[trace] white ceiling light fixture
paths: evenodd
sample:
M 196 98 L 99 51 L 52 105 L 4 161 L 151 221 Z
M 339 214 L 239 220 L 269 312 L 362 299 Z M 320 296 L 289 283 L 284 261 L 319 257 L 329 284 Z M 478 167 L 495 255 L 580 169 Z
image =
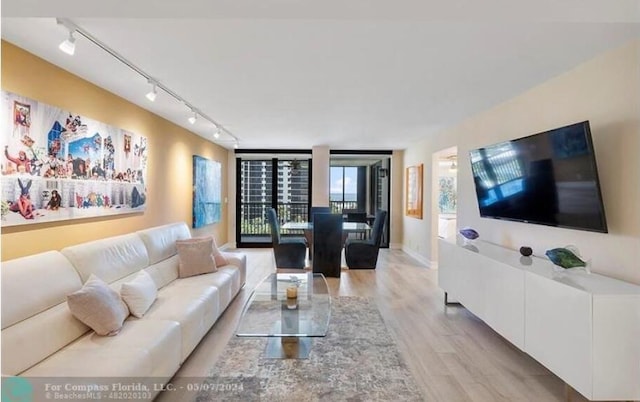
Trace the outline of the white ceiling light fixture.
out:
M 72 27 L 64 23 L 64 22 L 58 18 L 57 23 L 65 26 L 68 30 L 69 37 L 59 44 L 59 49 L 65 53 L 69 55 L 74 55 L 75 49 L 75 38 L 73 35 L 76 30 Z
M 201 110 L 196 107 L 181 96 L 159 81 L 155 79 L 149 74 L 101 41 L 95 37 L 89 32 L 75 24 L 72 20 L 65 18 L 56 18 L 57 23 L 68 29 L 70 38 L 60 45 L 60 49 L 69 54 L 73 54 L 75 47 L 75 39 L 72 34 L 76 33 L 81 36 L 113 57 L 147 80 L 153 87 L 151 92 L 147 93 L 146 97 L 151 101 L 155 100 L 157 94 L 157 90 L 160 89 L 177 101 L 187 106 L 193 112 L 193 116 L 188 119 L 189 123 L 194 124 L 199 117 L 211 123 L 217 131 L 218 135 L 213 137 L 217 138 L 223 133 L 235 142 L 234 148 L 238 148 L 239 139 L 233 134 L 214 120 Z M 63 50 L 63 45 L 68 43 Z
M 220 135 L 220 130 L 216 128 L 216 130 L 215 130 L 213 135 L 215 139 L 219 139 Z
M 239 148 L 239 143 L 236 141 L 234 145 L 234 148 L 237 149 Z
M 153 85 L 152 86 L 152 90 L 146 94 L 146 97 L 149 101 L 154 102 L 157 96 L 157 87 L 154 81 L 149 80 L 149 84 Z
M 189 123 L 193 125 L 196 123 L 197 119 L 197 113 L 194 111 L 192 116 L 188 118 Z

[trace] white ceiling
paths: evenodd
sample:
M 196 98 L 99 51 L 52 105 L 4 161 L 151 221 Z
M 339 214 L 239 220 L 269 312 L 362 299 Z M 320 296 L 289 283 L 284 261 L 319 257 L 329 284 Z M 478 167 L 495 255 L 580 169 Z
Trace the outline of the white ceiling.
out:
M 68 1 L 2 0 L 2 38 L 206 138 L 212 139 L 212 126 L 201 119 L 193 126 L 187 123 L 189 110 L 162 92 L 153 104 L 143 96 L 150 90 L 147 81 L 77 34 L 76 53 L 72 58 L 56 48 L 68 33 L 56 23 L 54 16 L 67 17 L 194 105 L 238 137 L 242 148 L 308 149 L 315 145 L 328 145 L 333 149 L 402 149 L 480 111 L 486 110 L 601 53 L 640 36 L 640 0 L 599 1 L 595 0 L 536 1 L 499 0 L 483 1 L 459 0 L 446 2 L 409 0 L 395 1 L 371 0 L 295 2 L 283 0 L 217 1 L 119 0 L 104 2 Z M 231 149 L 232 143 L 223 137 L 221 145 Z

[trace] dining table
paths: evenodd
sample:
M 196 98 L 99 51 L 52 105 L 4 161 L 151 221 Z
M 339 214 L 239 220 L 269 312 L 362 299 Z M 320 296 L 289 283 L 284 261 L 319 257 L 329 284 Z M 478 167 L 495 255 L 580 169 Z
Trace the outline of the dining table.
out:
M 365 235 L 371 231 L 371 226 L 366 223 L 360 222 L 342 222 L 342 235 L 337 238 L 331 233 L 327 232 L 319 239 L 314 238 L 314 227 L 313 222 L 292 222 L 285 222 L 280 228 L 288 230 L 302 230 L 307 241 L 309 249 L 309 262 L 313 261 L 312 265 L 314 272 L 320 272 L 328 276 L 332 276 L 339 275 L 340 269 L 340 255 L 347 237 L 349 233 L 361 233 Z M 314 254 L 314 249 L 318 255 L 322 256 L 321 260 L 315 261 Z M 334 266 L 336 262 L 332 262 L 329 264 L 327 258 L 332 261 L 337 261 L 337 265 Z M 336 257 L 327 257 L 331 255 Z M 327 268 L 328 265 L 333 268 Z
M 367 223 L 355 222 L 343 222 L 342 226 L 343 232 L 366 232 L 371 230 L 371 226 Z M 282 225 L 280 229 L 294 230 L 298 230 L 313 231 L 313 222 L 304 222 L 287 222 Z

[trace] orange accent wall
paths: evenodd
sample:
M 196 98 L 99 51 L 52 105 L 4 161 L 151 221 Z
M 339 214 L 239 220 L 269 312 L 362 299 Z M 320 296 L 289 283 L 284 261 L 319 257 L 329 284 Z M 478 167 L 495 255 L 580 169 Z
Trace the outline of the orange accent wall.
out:
M 172 123 L 7 42 L 1 41 L 1 77 L 2 89 L 44 102 L 99 121 L 147 136 L 149 150 L 147 186 L 148 190 L 146 211 L 142 213 L 112 217 L 81 219 L 4 228 L 1 231 L 1 261 L 50 250 L 58 250 L 67 246 L 130 232 L 141 229 L 178 221 L 185 221 L 190 227 L 192 220 L 192 155 L 196 154 L 222 163 L 222 200 L 227 199 L 228 161 L 228 150 L 204 139 Z M 215 235 L 218 244 L 227 244 L 228 204 L 224 203 L 221 222 L 193 231 L 194 236 Z

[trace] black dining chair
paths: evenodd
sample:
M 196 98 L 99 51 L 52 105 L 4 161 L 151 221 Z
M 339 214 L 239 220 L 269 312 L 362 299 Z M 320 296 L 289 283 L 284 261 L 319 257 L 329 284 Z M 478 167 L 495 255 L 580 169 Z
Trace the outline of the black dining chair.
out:
M 285 239 L 280 236 L 280 226 L 275 209 L 272 208 L 267 211 L 269 225 L 270 225 L 273 248 L 276 264 L 276 268 L 305 268 L 306 248 L 307 246 L 306 241 L 302 238 L 289 238 Z
M 313 223 L 314 219 L 314 215 L 318 213 L 331 213 L 331 207 L 312 206 L 310 208 L 308 221 Z M 304 233 L 305 238 L 309 247 L 309 259 L 312 260 L 313 252 L 313 230 L 305 230 Z
M 314 216 L 313 233 L 313 261 L 312 265 L 314 273 L 321 273 L 327 277 L 340 277 L 341 269 L 343 219 L 341 214 L 319 213 Z
M 365 240 L 355 239 L 347 239 L 345 246 L 345 257 L 347 265 L 350 269 L 375 269 L 377 263 L 378 255 L 384 227 L 386 221 L 387 211 L 383 210 L 379 210 L 376 214 L 370 238 Z
M 367 213 L 362 211 L 356 210 L 351 210 L 343 209 L 343 215 L 345 218 L 345 222 L 362 223 L 367 223 Z M 366 239 L 366 230 L 357 231 L 352 233 L 353 236 L 348 237 L 353 237 L 359 239 Z

